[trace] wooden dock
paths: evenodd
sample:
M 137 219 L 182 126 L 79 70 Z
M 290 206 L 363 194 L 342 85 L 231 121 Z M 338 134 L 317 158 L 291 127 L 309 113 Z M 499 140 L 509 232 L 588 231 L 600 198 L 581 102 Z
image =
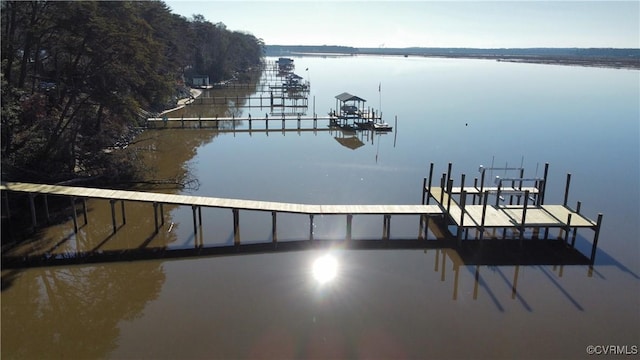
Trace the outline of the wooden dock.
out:
M 38 226 L 34 197 L 42 195 L 45 215 L 49 221 L 48 196 L 62 196 L 70 199 L 75 232 L 78 232 L 77 200 L 81 200 L 84 223 L 88 222 L 86 199 L 102 199 L 110 201 L 113 233 L 117 233 L 119 216 L 116 216 L 116 204 L 120 202 L 121 225 L 126 225 L 125 202 L 143 202 L 152 206 L 156 234 L 164 223 L 164 205 L 188 206 L 192 208 L 194 237 L 202 228 L 202 207 L 227 209 L 233 212 L 234 247 L 240 246 L 240 212 L 248 211 L 267 212 L 272 214 L 272 243 L 277 245 L 277 216 L 284 213 L 306 215 L 309 220 L 309 240 L 314 240 L 314 216 L 331 215 L 346 216 L 345 240 L 351 240 L 353 217 L 360 215 L 383 215 L 381 240 L 390 240 L 390 226 L 392 216 L 410 215 L 419 216 L 418 235 L 408 246 L 415 247 L 415 241 L 428 243 L 441 242 L 448 244 L 455 243 L 458 248 L 469 242 L 506 241 L 519 243 L 521 249 L 531 248 L 525 242 L 526 234 L 530 233 L 528 240 L 536 241 L 541 240 L 561 241 L 569 248 L 574 249 L 577 229 L 588 229 L 594 231 L 590 262 L 594 262 L 603 215 L 599 213 L 596 221 L 590 219 L 580 212 L 581 202 L 573 209 L 567 205 L 568 194 L 571 175 L 567 175 L 564 202 L 561 206 L 544 204 L 548 164 L 545 165 L 545 175 L 541 178 L 506 178 L 497 181 L 498 187 L 484 187 L 484 179 L 474 180 L 473 185 L 464 186 L 465 174 L 461 175 L 461 185 L 454 188 L 450 164 L 439 185 L 433 186 L 434 163 L 429 168 L 429 178 L 424 177 L 422 203 L 413 205 L 333 205 L 292 203 L 169 194 L 150 192 L 104 189 L 42 184 L 7 182 L 0 183 L 0 191 L 3 195 L 4 215 L 11 217 L 8 196 L 13 193 L 27 194 L 33 229 Z M 549 237 L 549 228 L 561 231 L 557 237 Z M 437 240 L 427 240 L 427 229 L 431 229 Z M 528 180 L 536 183 L 531 187 L 523 186 Z M 468 236 L 471 230 L 475 230 L 475 236 Z M 456 228 L 455 234 L 450 232 L 450 227 Z M 495 197 L 495 202 L 489 200 L 490 196 Z M 497 231 L 502 228 L 502 235 Z
M 306 94 L 284 93 L 285 92 L 274 94 L 273 92 L 268 96 L 235 96 L 205 97 L 201 96 L 192 100 L 189 104 L 200 105 L 226 105 L 233 103 L 235 106 L 249 108 L 249 107 L 258 108 L 283 107 L 308 107 L 308 98 Z
M 348 128 L 352 130 L 363 130 L 384 131 L 388 132 L 391 128 L 385 128 L 379 130 L 372 126 L 365 126 L 375 120 L 380 120 L 380 118 L 361 118 L 353 125 L 343 125 L 339 118 L 333 115 L 325 116 L 307 116 L 300 114 L 285 114 L 283 113 L 278 116 L 266 116 L 261 118 L 249 116 L 245 117 L 167 117 L 169 116 L 147 118 L 146 123 L 146 128 L 176 127 L 179 123 L 179 128 L 213 128 L 221 130 L 225 130 L 220 127 L 220 123 L 231 122 L 247 122 L 249 127 L 247 131 L 252 131 L 254 124 L 264 124 L 264 129 L 269 130 L 269 124 L 275 122 L 281 122 L 280 130 L 287 130 L 286 123 L 296 122 L 296 130 L 310 130 L 327 129 L 331 127 L 340 128 Z M 310 128 L 301 126 L 303 122 L 312 124 Z M 321 128 L 317 125 L 319 121 L 327 124 Z M 234 129 L 225 129 L 229 131 L 239 131 Z
M 272 216 L 272 228 L 273 242 L 277 241 L 277 213 L 303 214 L 309 216 L 310 226 L 310 239 L 313 239 L 313 223 L 315 215 L 346 215 L 347 223 L 346 238 L 350 240 L 352 219 L 354 215 L 384 215 L 383 230 L 383 238 L 390 238 L 390 221 L 392 215 L 412 215 L 429 216 L 442 214 L 440 207 L 435 205 L 321 205 L 274 202 L 211 197 L 193 196 L 122 190 L 115 190 L 29 183 L 0 183 L 0 191 L 7 192 L 19 192 L 28 194 L 33 226 L 37 226 L 36 213 L 34 199 L 36 195 L 48 196 L 53 195 L 69 197 L 73 206 L 74 231 L 78 232 L 78 222 L 75 204 L 77 198 L 83 199 L 83 210 L 85 224 L 88 220 L 84 200 L 91 198 L 108 200 L 111 202 L 113 233 L 117 231 L 115 203 L 119 201 L 121 205 L 122 223 L 126 223 L 124 201 L 144 202 L 153 205 L 156 232 L 164 221 L 164 217 L 162 205 L 166 204 L 191 207 L 193 211 L 194 234 L 198 232 L 198 224 L 202 225 L 201 207 L 229 209 L 233 211 L 235 244 L 240 244 L 239 231 L 239 211 L 251 211 L 270 212 Z M 5 194 L 5 207 L 9 205 Z M 10 214 L 10 208 L 5 210 Z M 47 214 L 49 209 L 44 209 Z
M 269 130 L 269 124 L 275 122 L 280 122 L 282 131 L 286 129 L 286 123 L 294 121 L 297 122 L 296 129 L 300 130 L 304 129 L 301 122 L 311 122 L 311 129 L 315 130 L 319 129 L 318 125 L 318 121 L 329 121 L 333 118 L 329 116 L 320 117 L 318 116 L 303 116 L 301 113 L 296 116 L 288 116 L 284 115 L 278 116 L 266 116 L 262 118 L 255 118 L 250 115 L 247 117 L 182 117 L 153 117 L 147 119 L 147 128 L 153 128 L 166 127 L 179 124 L 179 128 L 184 128 L 197 126 L 199 128 L 214 128 L 219 129 L 221 123 L 228 122 L 248 122 L 249 130 L 253 130 L 253 124 L 263 123 L 265 129 Z M 328 129 L 328 126 L 323 127 Z
M 544 178 L 523 178 L 523 169 L 513 168 L 507 169 L 519 171 L 521 177 L 497 179 L 498 187 L 484 187 L 485 168 L 480 167 L 481 176 L 479 189 L 477 178 L 472 186 L 465 186 L 465 175 L 461 175 L 461 186 L 454 187 L 451 175 L 452 166 L 450 162 L 447 172 L 443 174 L 439 186 L 432 186 L 434 163 L 430 165 L 429 177 L 423 180 L 423 204 L 428 204 L 432 198 L 441 208 L 448 223 L 457 228 L 456 236 L 459 243 L 469 238 L 469 230 L 476 230 L 476 239 L 483 240 L 487 229 L 493 229 L 492 237 L 496 237 L 495 229 L 503 229 L 502 238 L 506 238 L 507 229 L 516 235 L 522 245 L 527 229 L 531 229 L 533 238 L 548 239 L 550 227 L 560 229 L 559 238 L 572 247 L 575 245 L 576 234 L 578 227 L 594 230 L 591 261 L 594 261 L 603 215 L 599 213 L 596 221 L 592 220 L 580 213 L 581 203 L 577 203 L 576 210 L 567 205 L 571 174 L 567 174 L 563 205 L 544 205 L 544 195 L 548 172 L 548 164 L 545 163 Z M 529 187 L 522 186 L 526 182 L 534 182 L 535 186 Z M 489 195 L 495 197 L 495 202 L 489 203 Z M 499 171 L 506 168 L 494 168 Z M 509 202 L 505 203 L 508 196 Z M 543 235 L 539 236 L 542 229 Z M 570 241 L 568 237 L 572 233 Z

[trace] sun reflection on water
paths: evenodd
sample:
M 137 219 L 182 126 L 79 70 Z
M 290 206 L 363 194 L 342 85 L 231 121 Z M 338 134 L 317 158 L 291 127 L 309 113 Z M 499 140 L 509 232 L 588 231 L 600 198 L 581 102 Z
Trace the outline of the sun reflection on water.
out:
M 338 273 L 338 263 L 336 258 L 331 254 L 325 254 L 313 260 L 312 269 L 312 274 L 314 279 L 321 285 L 329 283 L 335 279 Z

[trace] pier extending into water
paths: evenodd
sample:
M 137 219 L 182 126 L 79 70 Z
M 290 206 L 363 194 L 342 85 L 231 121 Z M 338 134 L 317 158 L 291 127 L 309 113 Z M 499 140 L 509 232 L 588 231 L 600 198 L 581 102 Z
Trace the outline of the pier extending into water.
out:
M 268 116 L 268 114 L 261 118 L 253 117 L 250 114 L 246 117 L 155 117 L 147 119 L 147 128 L 154 128 L 168 127 L 170 125 L 178 126 L 181 128 L 190 128 L 194 127 L 201 128 L 212 128 L 219 129 L 221 123 L 228 122 L 247 122 L 251 131 L 254 124 L 263 123 L 265 129 L 269 129 L 269 122 L 281 122 L 281 129 L 286 129 L 286 123 L 294 121 L 297 122 L 297 129 L 303 129 L 302 122 L 311 122 L 312 129 L 318 129 L 318 121 L 323 121 L 328 122 L 333 118 L 329 116 L 321 117 L 316 115 L 312 116 L 303 116 L 299 114 L 295 116 L 287 116 L 283 114 L 280 116 Z
M 365 116 L 357 119 L 355 123 L 346 125 L 341 122 L 341 118 L 333 114 L 326 116 L 318 116 L 315 114 L 312 116 L 304 116 L 300 114 L 290 116 L 283 113 L 279 116 L 270 116 L 266 113 L 264 117 L 252 117 L 250 114 L 246 117 L 167 117 L 169 116 L 147 118 L 146 123 L 146 127 L 151 129 L 166 128 L 211 128 L 226 131 L 239 131 L 235 129 L 225 129 L 219 125 L 223 123 L 234 122 L 246 122 L 248 125 L 248 132 L 254 130 L 254 124 L 264 124 L 263 130 L 276 129 L 269 123 L 280 122 L 280 130 L 287 130 L 286 123 L 296 122 L 296 130 L 317 130 L 328 129 L 332 127 L 342 128 L 351 130 L 364 129 L 387 132 L 392 130 L 392 126 L 381 127 L 377 127 L 375 120 L 379 120 L 379 117 L 369 117 Z M 303 123 L 310 124 L 304 128 Z M 324 126 L 319 126 L 320 121 Z M 397 116 L 395 120 L 397 127 Z
M 581 202 L 573 209 L 567 205 L 571 174 L 567 175 L 564 204 L 560 205 L 548 205 L 544 203 L 548 168 L 546 163 L 543 177 L 526 178 L 522 177 L 497 178 L 495 186 L 485 186 L 485 170 L 506 170 L 501 168 L 480 169 L 481 176 L 469 186 L 465 186 L 465 174 L 461 176 L 460 186 L 454 188 L 451 174 L 452 164 L 442 176 L 438 185 L 434 185 L 434 164 L 431 163 L 428 177 L 423 178 L 422 203 L 413 205 L 329 205 L 303 204 L 144 192 L 42 184 L 3 182 L 0 186 L 3 200 L 4 216 L 11 217 L 8 198 L 11 194 L 26 194 L 31 214 L 31 222 L 34 229 L 39 226 L 35 200 L 36 196 L 42 196 L 45 216 L 49 224 L 48 196 L 60 196 L 69 198 L 75 233 L 79 228 L 78 201 L 81 205 L 82 219 L 85 225 L 89 222 L 86 204 L 87 199 L 104 199 L 110 202 L 113 234 L 126 224 L 125 202 L 140 202 L 149 204 L 149 216 L 153 216 L 156 235 L 165 222 L 164 205 L 190 206 L 192 210 L 194 236 L 203 230 L 202 207 L 229 209 L 233 215 L 233 227 L 234 247 L 250 246 L 241 244 L 240 229 L 240 212 L 254 211 L 271 213 L 271 243 L 276 247 L 278 243 L 278 213 L 300 214 L 309 217 L 309 241 L 324 239 L 314 239 L 314 216 L 331 215 L 343 215 L 346 221 L 344 241 L 350 242 L 352 238 L 353 217 L 360 215 L 381 215 L 383 220 L 380 241 L 392 247 L 396 244 L 402 247 L 429 247 L 434 244 L 445 246 L 462 246 L 470 241 L 483 242 L 495 240 L 517 242 L 521 249 L 527 249 L 530 241 L 554 240 L 564 242 L 568 248 L 574 248 L 577 229 L 582 228 L 594 230 L 590 260 L 593 265 L 603 216 L 599 213 L 596 221 L 589 219 L 580 212 Z M 403 215 L 419 216 L 417 238 L 406 242 L 391 240 L 391 217 Z M 20 260 L 3 255 L 3 259 L 19 267 Z M 555 237 L 549 237 L 549 231 L 554 228 L 561 232 Z M 428 240 L 427 229 L 431 230 L 437 239 Z M 353 240 L 371 246 L 371 241 Z M 523 175 L 523 168 L 508 169 L 516 170 Z M 523 186 L 527 182 L 533 182 L 532 186 Z M 495 197 L 495 201 L 489 201 L 490 197 Z M 451 227 L 455 228 L 454 232 L 448 231 Z M 40 254 L 39 260 L 47 254 Z

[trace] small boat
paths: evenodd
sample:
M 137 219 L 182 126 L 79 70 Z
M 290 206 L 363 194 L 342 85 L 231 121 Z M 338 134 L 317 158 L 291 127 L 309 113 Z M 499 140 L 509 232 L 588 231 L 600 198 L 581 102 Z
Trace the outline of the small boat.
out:
M 372 125 L 373 129 L 379 131 L 391 131 L 393 127 L 385 122 L 374 122 Z
M 379 121 L 381 122 L 376 122 L 372 120 L 364 123 L 358 123 L 358 127 L 365 129 L 370 129 L 378 131 L 391 131 L 393 127 L 392 126 L 385 122 Z

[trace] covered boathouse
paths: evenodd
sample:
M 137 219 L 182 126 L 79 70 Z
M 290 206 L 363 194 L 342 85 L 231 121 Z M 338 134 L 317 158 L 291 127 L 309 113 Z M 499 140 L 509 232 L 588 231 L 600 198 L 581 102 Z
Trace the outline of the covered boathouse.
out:
M 336 108 L 338 113 L 337 116 L 343 118 L 358 118 L 362 115 L 364 107 L 366 100 L 359 97 L 346 92 L 336 95 Z
M 370 129 L 385 131 L 389 131 L 393 128 L 387 124 L 382 122 L 381 113 L 373 109 L 365 108 L 366 99 L 345 92 L 336 96 L 336 110 L 330 111 L 330 120 L 332 125 L 349 128 Z

